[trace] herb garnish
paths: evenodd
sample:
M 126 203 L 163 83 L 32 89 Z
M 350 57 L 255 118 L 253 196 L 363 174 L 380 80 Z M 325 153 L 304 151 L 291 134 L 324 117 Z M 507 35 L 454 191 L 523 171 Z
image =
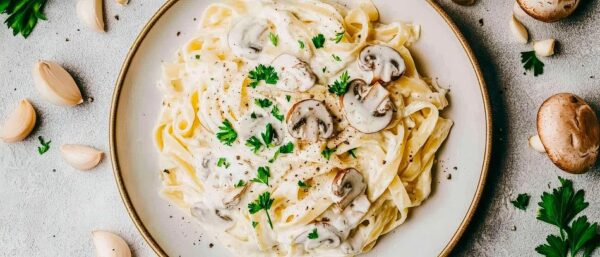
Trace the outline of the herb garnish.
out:
M 217 166 L 220 167 L 225 167 L 226 169 L 230 167 L 231 164 L 228 162 L 226 158 L 222 157 L 218 159 Z
M 347 71 L 345 71 L 340 75 L 342 76 L 331 85 L 329 85 L 329 92 L 337 95 L 340 96 L 344 95 L 347 92 L 348 88 L 348 83 L 350 78 Z
M 343 39 L 345 34 L 345 32 L 343 29 L 342 31 L 335 34 L 337 35 L 334 38 L 330 39 L 336 43 L 340 43 Z
M 270 227 L 273 229 L 271 218 L 268 211 L 271 207 L 274 200 L 270 198 L 270 193 L 267 191 L 260 195 L 259 196 L 257 200 L 248 204 L 248 207 L 250 214 L 254 214 L 262 210 L 264 210 L 267 216 Z M 253 221 L 253 225 L 255 228 L 255 225 Z
M 294 149 L 294 145 L 292 142 L 288 142 L 287 144 L 280 146 L 278 150 L 275 153 L 272 159 L 269 160 L 270 163 L 272 163 L 278 158 L 280 154 L 287 154 L 292 153 Z
M 304 49 L 305 47 L 305 43 L 302 41 L 300 40 L 298 41 L 300 49 Z
M 537 56 L 536 55 L 535 51 L 531 51 L 527 52 L 522 52 L 521 55 L 521 61 L 525 70 L 529 71 L 533 70 L 535 78 L 539 75 L 543 74 L 545 64 L 539 60 Z
M 20 34 L 25 38 L 29 36 L 37 24 L 38 20 L 47 20 L 46 16 L 43 13 L 43 8 L 47 1 L 48 0 L 0 0 L 0 12 L 9 15 L 5 22 L 8 28 L 13 30 L 13 36 Z
M 270 122 L 266 125 L 266 129 L 264 133 L 261 133 L 261 137 L 266 147 L 269 148 L 273 146 L 273 140 L 275 137 L 276 132 Z
M 515 200 L 511 201 L 512 204 L 517 208 L 522 210 L 526 210 L 526 207 L 527 209 L 529 203 L 530 197 L 528 194 L 519 194 Z
M 40 155 L 42 155 L 47 152 L 50 148 L 50 144 L 52 141 L 45 142 L 45 141 L 42 136 L 39 136 L 38 139 L 41 145 L 37 148 Z
M 314 228 L 312 232 L 308 234 L 308 239 L 314 240 L 312 239 L 317 239 L 319 236 L 317 232 L 317 228 Z
M 291 95 L 286 95 L 286 98 L 287 102 L 290 102 L 291 98 Z
M 330 149 L 327 147 L 325 147 L 325 148 L 321 153 L 323 157 L 327 160 L 329 160 L 331 156 L 331 154 L 335 153 L 336 149 L 337 148 Z
M 357 158 L 356 153 L 357 148 L 352 148 L 354 149 L 351 149 L 347 151 L 349 155 L 353 157 L 355 159 Z
M 272 101 L 266 98 L 262 98 L 264 99 L 255 99 L 255 104 L 260 107 L 263 108 L 267 108 L 271 106 L 272 105 Z
M 256 88 L 261 80 L 268 84 L 272 85 L 276 84 L 279 78 L 277 72 L 276 72 L 274 67 L 270 66 L 266 66 L 262 64 L 259 64 L 255 69 L 249 72 L 249 77 L 252 81 L 249 85 L 250 87 L 255 88 Z
M 270 168 L 268 167 L 259 167 L 257 171 L 257 177 L 252 179 L 251 181 L 253 182 L 260 183 L 264 184 L 268 186 L 269 179 L 270 175 Z
M 201 56 L 202 55 L 195 55 L 195 59 L 198 60 L 200 60 Z
M 257 228 L 255 227 L 260 223 L 258 222 L 252 221 L 252 224 L 253 228 Z
M 235 188 L 237 188 L 244 187 L 246 184 L 246 182 L 242 180 L 239 180 L 238 183 L 235 184 Z
M 546 239 L 548 244 L 539 245 L 535 250 L 542 255 L 550 257 L 566 257 L 570 251 L 570 256 L 574 257 L 583 249 L 583 256 L 589 256 L 600 243 L 600 237 L 597 233 L 598 223 L 589 224 L 586 216 L 580 216 L 569 226 L 570 221 L 583 210 L 588 207 L 589 203 L 585 202 L 583 190 L 574 191 L 572 181 L 559 177 L 561 186 L 555 189 L 551 192 L 544 192 L 541 197 L 541 200 L 538 204 L 540 208 L 538 212 L 537 219 L 558 227 L 560 235 L 549 235 Z
M 336 61 L 340 62 L 341 60 L 341 59 L 338 55 L 332 54 L 332 58 Z
M 217 133 L 217 137 L 220 141 L 222 143 L 226 145 L 231 146 L 238 136 L 237 132 L 233 129 L 232 124 L 226 119 L 219 128 L 221 130 Z
M 257 114 L 254 112 L 252 112 L 250 116 L 252 119 L 257 119 Z
M 312 38 L 312 41 L 315 47 L 315 48 L 320 49 L 318 48 L 323 48 L 324 44 L 326 40 L 323 34 L 318 34 L 318 35 Z
M 282 121 L 283 121 L 284 117 L 284 115 L 280 113 L 280 110 L 278 106 L 277 105 L 273 106 L 273 107 L 271 111 L 271 113 L 277 120 Z
M 248 139 L 247 140 L 245 145 L 251 148 L 252 151 L 256 154 L 260 150 L 262 146 L 262 142 L 255 136 L 253 136 Z
M 278 35 L 275 34 L 271 32 L 269 34 L 269 38 L 271 42 L 274 46 L 277 46 L 278 45 L 278 41 L 279 39 Z
M 311 187 L 311 186 L 306 183 L 306 182 L 299 180 L 298 182 L 298 186 L 303 189 L 307 189 Z

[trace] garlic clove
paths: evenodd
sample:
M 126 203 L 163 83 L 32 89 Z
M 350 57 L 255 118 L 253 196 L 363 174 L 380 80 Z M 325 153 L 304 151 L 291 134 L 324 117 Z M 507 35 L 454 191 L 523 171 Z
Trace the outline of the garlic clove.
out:
M 92 232 L 92 237 L 93 241 L 96 251 L 96 257 L 131 257 L 131 251 L 129 247 L 125 241 L 119 236 L 113 233 L 105 231 L 101 231 L 97 230 Z
M 127 5 L 129 1 L 130 0 L 116 0 L 117 3 L 121 5 Z
M 74 106 L 83 102 L 81 93 L 74 79 L 64 68 L 57 64 L 49 61 L 40 60 L 34 66 L 33 73 L 34 81 L 37 91 L 47 100 L 54 104 L 64 106 Z
M 535 51 L 538 56 L 548 57 L 554 55 L 555 43 L 557 42 L 553 39 L 548 39 L 546 40 L 538 41 L 534 42 L 533 46 Z
M 512 15 L 512 17 L 510 21 L 510 29 L 513 35 L 514 35 L 518 42 L 525 44 L 527 44 L 529 40 L 529 34 L 527 28 L 514 16 L 516 15 Z
M 535 150 L 542 153 L 546 152 L 546 151 L 543 144 L 542 144 L 541 140 L 538 135 L 537 135 L 529 138 L 528 142 L 530 147 Z
M 5 123 L 0 130 L 0 139 L 8 143 L 14 143 L 20 141 L 24 139 L 30 134 L 34 127 L 36 122 L 36 114 L 35 110 L 31 104 L 25 99 L 20 101 L 18 106 L 12 113 L 8 118 Z
M 103 9 L 103 0 L 79 0 L 76 8 L 77 14 L 80 20 L 86 25 L 92 29 L 98 32 L 104 32 L 105 30 L 104 18 Z
M 77 169 L 82 171 L 89 170 L 97 166 L 101 161 L 103 156 L 103 152 L 91 147 L 82 145 L 62 145 L 60 148 L 61 155 L 66 162 L 73 167 Z

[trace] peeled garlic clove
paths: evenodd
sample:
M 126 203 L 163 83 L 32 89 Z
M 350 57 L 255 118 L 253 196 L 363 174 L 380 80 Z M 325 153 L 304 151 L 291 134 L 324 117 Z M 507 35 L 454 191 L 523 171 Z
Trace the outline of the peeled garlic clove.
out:
M 543 152 L 542 153 L 546 152 L 544 147 L 538 135 L 537 135 L 529 138 L 529 146 L 533 149 L 539 152 Z
M 554 55 L 555 42 L 557 42 L 553 39 L 549 39 L 545 40 L 534 42 L 533 46 L 536 53 L 536 55 L 541 56 L 548 57 Z
M 92 231 L 92 237 L 96 251 L 96 257 L 131 257 L 131 252 L 129 247 L 123 239 L 117 235 L 113 233 L 105 231 Z
M 34 66 L 33 73 L 34 81 L 37 91 L 47 100 L 54 104 L 64 106 L 74 106 L 83 102 L 81 93 L 74 79 L 64 68 L 57 64 L 49 61 L 42 61 L 37 62 Z
M 527 44 L 529 40 L 529 34 L 527 29 L 513 14 L 510 23 L 510 27 L 511 31 L 519 43 Z
M 127 5 L 129 1 L 130 0 L 116 0 L 117 3 L 121 5 Z
M 92 169 L 99 164 L 103 156 L 103 152 L 91 147 L 82 145 L 62 145 L 60 148 L 61 155 L 66 162 L 70 165 L 75 168 L 83 171 Z
M 12 113 L 8 118 L 3 126 L 0 130 L 0 139 L 8 143 L 12 143 L 20 141 L 26 138 L 30 134 L 34 127 L 36 122 L 36 114 L 35 110 L 31 104 L 25 99 L 20 101 L 18 106 Z
M 98 32 L 104 32 L 105 24 L 104 25 L 103 4 L 103 0 L 79 0 L 76 8 L 77 14 L 80 20 L 86 25 L 92 29 Z

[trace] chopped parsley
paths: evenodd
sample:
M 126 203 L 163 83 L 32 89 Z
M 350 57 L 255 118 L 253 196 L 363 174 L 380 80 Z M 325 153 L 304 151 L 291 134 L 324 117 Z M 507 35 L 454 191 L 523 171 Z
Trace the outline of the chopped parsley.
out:
M 336 61 L 340 62 L 341 60 L 341 59 L 338 55 L 332 54 L 332 58 Z
M 355 159 L 357 158 L 356 153 L 357 148 L 352 148 L 354 149 L 351 149 L 347 151 L 349 155 L 353 157 Z
M 324 35 L 322 34 L 318 34 L 318 35 L 312 38 L 313 46 L 314 44 L 315 48 L 319 49 L 324 47 L 324 44 L 326 40 Z
M 249 77 L 252 81 L 249 85 L 250 87 L 255 88 L 259 85 L 260 81 L 265 81 L 265 83 L 273 85 L 276 84 L 279 78 L 277 72 L 276 72 L 274 67 L 270 66 L 266 66 L 262 64 L 259 64 L 255 69 L 249 72 Z
M 322 73 L 326 73 L 327 71 L 327 67 L 323 67 L 322 69 Z
M 515 200 L 511 201 L 512 204 L 517 208 L 522 210 L 526 210 L 526 207 L 527 209 L 529 203 L 530 197 L 528 194 L 519 194 Z
M 348 85 L 350 77 L 347 71 L 345 71 L 340 75 L 342 76 L 331 85 L 329 85 L 329 92 L 337 95 L 340 96 L 344 95 L 347 91 L 348 89 Z
M 272 163 L 278 158 L 280 154 L 288 154 L 293 152 L 294 150 L 294 145 L 292 142 L 288 142 L 288 143 L 281 146 L 279 148 L 275 153 L 272 159 L 269 160 L 270 163 Z
M 253 182 L 260 183 L 264 184 L 268 186 L 269 179 L 270 175 L 270 168 L 268 167 L 259 167 L 257 171 L 257 177 L 252 179 L 251 181 Z
M 42 136 L 39 136 L 38 139 L 41 145 L 36 149 L 38 149 L 38 153 L 41 155 L 45 154 L 50 148 L 51 140 L 47 142 L 46 143 Z
M 235 188 L 237 188 L 244 187 L 246 184 L 246 182 L 242 180 L 240 180 L 235 184 Z
M 300 49 L 304 49 L 305 47 L 305 43 L 302 41 L 300 40 L 298 41 Z
M 0 13 L 5 13 L 9 15 L 5 22 L 8 28 L 13 30 L 13 36 L 20 34 L 25 38 L 29 36 L 37 24 L 39 20 L 47 20 L 46 16 L 43 13 L 43 8 L 47 1 L 48 0 L 2 0 L 0 3 Z
M 280 113 L 280 110 L 276 104 L 275 107 L 274 105 L 271 111 L 271 113 L 277 120 L 282 121 L 283 121 L 284 117 L 284 115 Z
M 307 189 L 311 187 L 310 185 L 303 181 L 299 180 L 298 182 L 298 186 L 303 189 Z
M 341 30 L 343 31 L 336 33 L 335 37 L 330 40 L 334 41 L 335 43 L 339 43 L 343 40 L 345 33 L 345 31 Z
M 257 114 L 254 112 L 252 112 L 250 116 L 252 119 L 257 119 Z
M 271 218 L 268 211 L 271 207 L 273 203 L 274 199 L 270 198 L 270 193 L 267 191 L 260 195 L 259 196 L 255 201 L 248 204 L 249 213 L 254 214 L 262 210 L 264 210 L 267 216 L 269 224 L 272 230 L 273 227 L 271 219 Z M 253 225 L 255 228 L 255 225 L 253 221 Z
M 288 103 L 289 102 L 291 101 L 291 95 L 286 95 L 286 99 Z
M 195 59 L 198 60 L 200 60 L 201 56 L 202 55 L 195 55 Z
M 521 55 L 521 61 L 526 71 L 530 71 L 533 70 L 535 78 L 539 75 L 543 74 L 545 64 L 541 61 L 538 58 L 535 53 L 535 51 L 531 51 L 527 52 L 522 52 Z
M 251 149 L 256 155 L 261 148 L 263 144 L 262 143 L 256 136 L 253 136 L 248 139 L 247 140 L 245 145 L 251 148 Z
M 266 147 L 269 148 L 273 146 L 273 140 L 275 137 L 276 132 L 270 122 L 266 126 L 265 132 L 263 133 L 261 133 L 261 137 Z
M 323 157 L 327 160 L 329 160 L 331 156 L 331 154 L 335 153 L 336 149 L 337 148 L 330 149 L 327 147 L 325 147 L 325 148 L 321 153 Z
M 222 157 L 218 159 L 217 166 L 220 167 L 225 167 L 226 169 L 230 167 L 231 164 L 228 162 L 226 158 Z
M 260 107 L 263 108 L 267 108 L 273 105 L 272 101 L 266 98 L 262 98 L 264 99 L 255 99 L 255 104 Z
M 226 119 L 219 128 L 221 130 L 217 133 L 217 137 L 221 143 L 230 146 L 235 142 L 238 136 L 237 132 L 233 128 L 231 123 Z
M 269 38 L 271 42 L 274 46 L 277 46 L 279 41 L 279 39 L 278 35 L 275 34 L 271 32 L 269 34 Z
M 319 236 L 317 230 L 317 228 L 314 228 L 308 235 L 308 239 L 309 239 L 313 240 L 318 238 Z
M 257 228 L 255 227 L 260 223 L 258 222 L 252 221 L 252 224 L 253 228 Z

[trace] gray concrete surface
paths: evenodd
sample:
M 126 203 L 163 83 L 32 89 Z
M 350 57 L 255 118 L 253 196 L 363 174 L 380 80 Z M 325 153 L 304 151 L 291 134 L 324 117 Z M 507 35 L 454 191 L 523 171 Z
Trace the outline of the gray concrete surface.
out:
M 50 0 L 46 10 L 49 21 L 40 23 L 28 40 L 12 36 L 3 26 L 0 31 L 0 117 L 5 117 L 21 98 L 29 98 L 38 111 L 40 123 L 31 137 L 22 143 L 9 145 L 0 143 L 0 256 L 94 256 L 90 232 L 95 229 L 111 230 L 123 236 L 130 244 L 136 257 L 154 255 L 138 233 L 127 215 L 116 188 L 109 161 L 105 160 L 95 171 L 83 173 L 75 171 L 59 159 L 58 145 L 66 143 L 84 143 L 108 151 L 108 115 L 112 91 L 122 60 L 141 27 L 163 2 L 158 0 L 133 0 L 125 9 L 108 0 L 106 6 L 108 34 L 100 35 L 90 31 L 80 24 L 75 15 L 75 1 Z M 584 212 L 593 220 L 600 222 L 600 175 L 598 166 L 585 175 L 571 176 L 558 170 L 543 156 L 528 149 L 527 138 L 536 132 L 534 125 L 537 108 L 545 98 L 555 93 L 566 91 L 578 94 L 588 101 L 596 110 L 600 110 L 600 4 L 598 0 L 587 0 L 572 19 L 551 25 L 524 19 L 534 39 L 556 38 L 560 42 L 556 57 L 545 59 L 546 72 L 538 78 L 523 73 L 519 53 L 532 47 L 515 44 L 507 26 L 512 8 L 512 1 L 480 0 L 474 7 L 460 7 L 447 0 L 439 0 L 464 33 L 473 47 L 481 64 L 490 93 L 495 125 L 494 150 L 487 187 L 475 217 L 453 254 L 457 256 L 535 256 L 534 248 L 554 229 L 535 220 L 536 206 L 540 193 L 548 189 L 549 183 L 556 185 L 558 175 L 573 179 L 577 187 L 585 189 L 591 206 Z M 51 59 L 63 64 L 80 82 L 87 102 L 75 108 L 56 107 L 46 102 L 34 91 L 31 75 L 32 64 L 38 59 Z M 533 197 L 527 211 L 516 210 L 509 202 L 520 193 L 529 193 Z M 37 139 L 40 135 L 53 141 L 51 150 L 43 156 L 37 154 Z

